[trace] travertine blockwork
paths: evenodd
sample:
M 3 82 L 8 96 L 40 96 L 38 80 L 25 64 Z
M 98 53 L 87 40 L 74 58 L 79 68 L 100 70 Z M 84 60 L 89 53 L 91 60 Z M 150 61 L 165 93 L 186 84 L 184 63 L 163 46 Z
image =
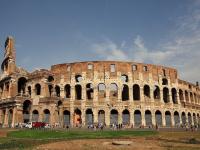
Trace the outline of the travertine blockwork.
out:
M 81 62 L 53 65 L 50 70 L 42 69 L 30 73 L 23 69 L 16 66 L 15 57 L 14 41 L 12 37 L 8 37 L 5 44 L 5 56 L 1 66 L 2 72 L 0 79 L 0 121 L 4 127 L 13 126 L 18 123 L 34 121 L 41 121 L 48 122 L 53 125 L 55 124 L 76 126 L 81 125 L 85 125 L 97 123 L 105 123 L 106 125 L 115 124 L 123 124 L 129 126 L 137 126 L 141 125 L 148 126 L 157 124 L 161 126 L 173 126 L 181 124 L 196 124 L 200 123 L 200 91 L 199 86 L 179 79 L 177 70 L 172 68 L 161 66 L 131 62 L 107 61 L 101 61 Z

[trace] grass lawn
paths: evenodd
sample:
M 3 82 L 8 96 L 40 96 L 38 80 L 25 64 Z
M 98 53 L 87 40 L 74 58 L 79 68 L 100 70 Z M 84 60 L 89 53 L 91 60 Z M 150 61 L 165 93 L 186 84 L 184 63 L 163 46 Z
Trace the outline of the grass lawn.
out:
M 111 131 L 91 131 L 83 130 L 73 131 L 51 130 L 46 130 L 48 131 L 40 130 L 21 130 L 17 131 L 13 131 L 8 134 L 8 137 L 17 138 L 42 139 L 81 139 L 88 138 L 92 139 L 103 138 L 125 138 L 137 136 L 146 136 L 155 135 L 158 133 L 155 131 L 133 131 L 129 130 Z
M 91 139 L 95 141 L 94 139 L 100 140 L 117 139 L 122 138 L 131 140 L 135 139 L 135 141 L 140 140 L 139 144 L 151 142 L 156 143 L 161 147 L 168 150 L 168 149 L 173 150 L 171 149 L 182 150 L 200 150 L 200 132 L 195 132 L 175 131 L 169 132 L 171 131 L 156 131 L 146 130 L 148 131 L 142 130 L 125 130 L 115 131 L 107 130 L 101 131 L 79 130 L 68 130 L 70 131 L 62 130 L 16 130 L 14 131 L 7 131 L 7 137 L 0 137 L 0 149 L 34 149 L 38 146 L 42 144 L 60 142 L 67 142 L 68 144 L 73 141 L 83 141 L 83 140 L 87 141 L 87 139 Z M 5 129 L 0 129 L 0 132 L 5 131 Z M 89 144 L 90 148 L 93 146 Z M 76 140 L 80 138 L 82 140 Z
M 80 139 L 89 139 L 108 138 L 129 138 L 138 136 L 142 137 L 143 136 L 152 136 L 157 134 L 157 132 L 153 131 L 103 131 L 97 131 L 77 130 L 68 131 L 60 130 L 18 130 L 16 131 L 9 131 L 7 135 L 7 137 L 4 137 L 0 138 L 0 149 L 35 149 L 32 147 L 34 147 L 38 145 L 48 143 L 65 140 Z

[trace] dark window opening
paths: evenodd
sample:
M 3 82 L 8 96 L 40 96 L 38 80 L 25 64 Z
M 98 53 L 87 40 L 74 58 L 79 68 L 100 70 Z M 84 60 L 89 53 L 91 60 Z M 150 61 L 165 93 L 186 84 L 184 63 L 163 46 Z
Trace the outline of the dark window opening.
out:
M 82 89 L 81 85 L 75 85 L 75 88 L 76 100 L 81 100 L 82 98 Z
M 140 89 L 139 85 L 135 84 L 133 87 L 133 99 L 136 100 L 140 100 Z
M 122 101 L 130 100 L 129 99 L 129 87 L 127 85 L 123 85 L 122 94 Z

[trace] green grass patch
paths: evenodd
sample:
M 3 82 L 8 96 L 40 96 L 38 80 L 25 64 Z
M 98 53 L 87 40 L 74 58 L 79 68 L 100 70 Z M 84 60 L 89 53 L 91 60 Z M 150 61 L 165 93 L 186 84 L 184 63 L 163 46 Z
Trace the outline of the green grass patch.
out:
M 40 130 L 21 130 L 17 131 L 13 131 L 8 134 L 8 137 L 13 138 L 17 138 L 36 139 L 83 139 L 88 138 L 92 139 L 103 138 L 125 138 L 137 136 L 148 136 L 155 135 L 158 133 L 155 131 L 133 131 L 129 130 L 121 131 L 83 131 L 71 131 L 53 130 L 46 130 L 48 131 Z

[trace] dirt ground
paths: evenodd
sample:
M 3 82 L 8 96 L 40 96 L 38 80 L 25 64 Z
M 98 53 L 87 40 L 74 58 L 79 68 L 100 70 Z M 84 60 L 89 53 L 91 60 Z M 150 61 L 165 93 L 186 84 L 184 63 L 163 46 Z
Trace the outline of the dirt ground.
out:
M 187 141 L 189 139 L 175 139 L 167 138 L 167 139 L 158 137 L 154 138 L 148 137 L 147 138 L 143 137 L 136 137 L 138 138 L 124 139 L 94 139 L 74 140 L 56 142 L 42 145 L 41 145 L 36 148 L 39 150 L 180 150 L 199 150 L 200 148 L 200 144 L 188 144 Z M 112 142 L 115 141 L 132 141 L 132 145 L 113 145 Z
M 131 139 L 94 139 L 78 140 L 64 141 L 47 144 L 41 145 L 36 149 L 41 150 L 73 150 L 113 150 L 113 149 L 120 150 L 137 150 L 150 149 L 155 150 L 159 149 L 162 150 L 162 149 L 159 145 L 159 141 L 149 140 L 145 142 L 145 138 L 133 138 Z M 130 145 L 113 145 L 112 142 L 114 141 L 130 141 L 134 142 Z

